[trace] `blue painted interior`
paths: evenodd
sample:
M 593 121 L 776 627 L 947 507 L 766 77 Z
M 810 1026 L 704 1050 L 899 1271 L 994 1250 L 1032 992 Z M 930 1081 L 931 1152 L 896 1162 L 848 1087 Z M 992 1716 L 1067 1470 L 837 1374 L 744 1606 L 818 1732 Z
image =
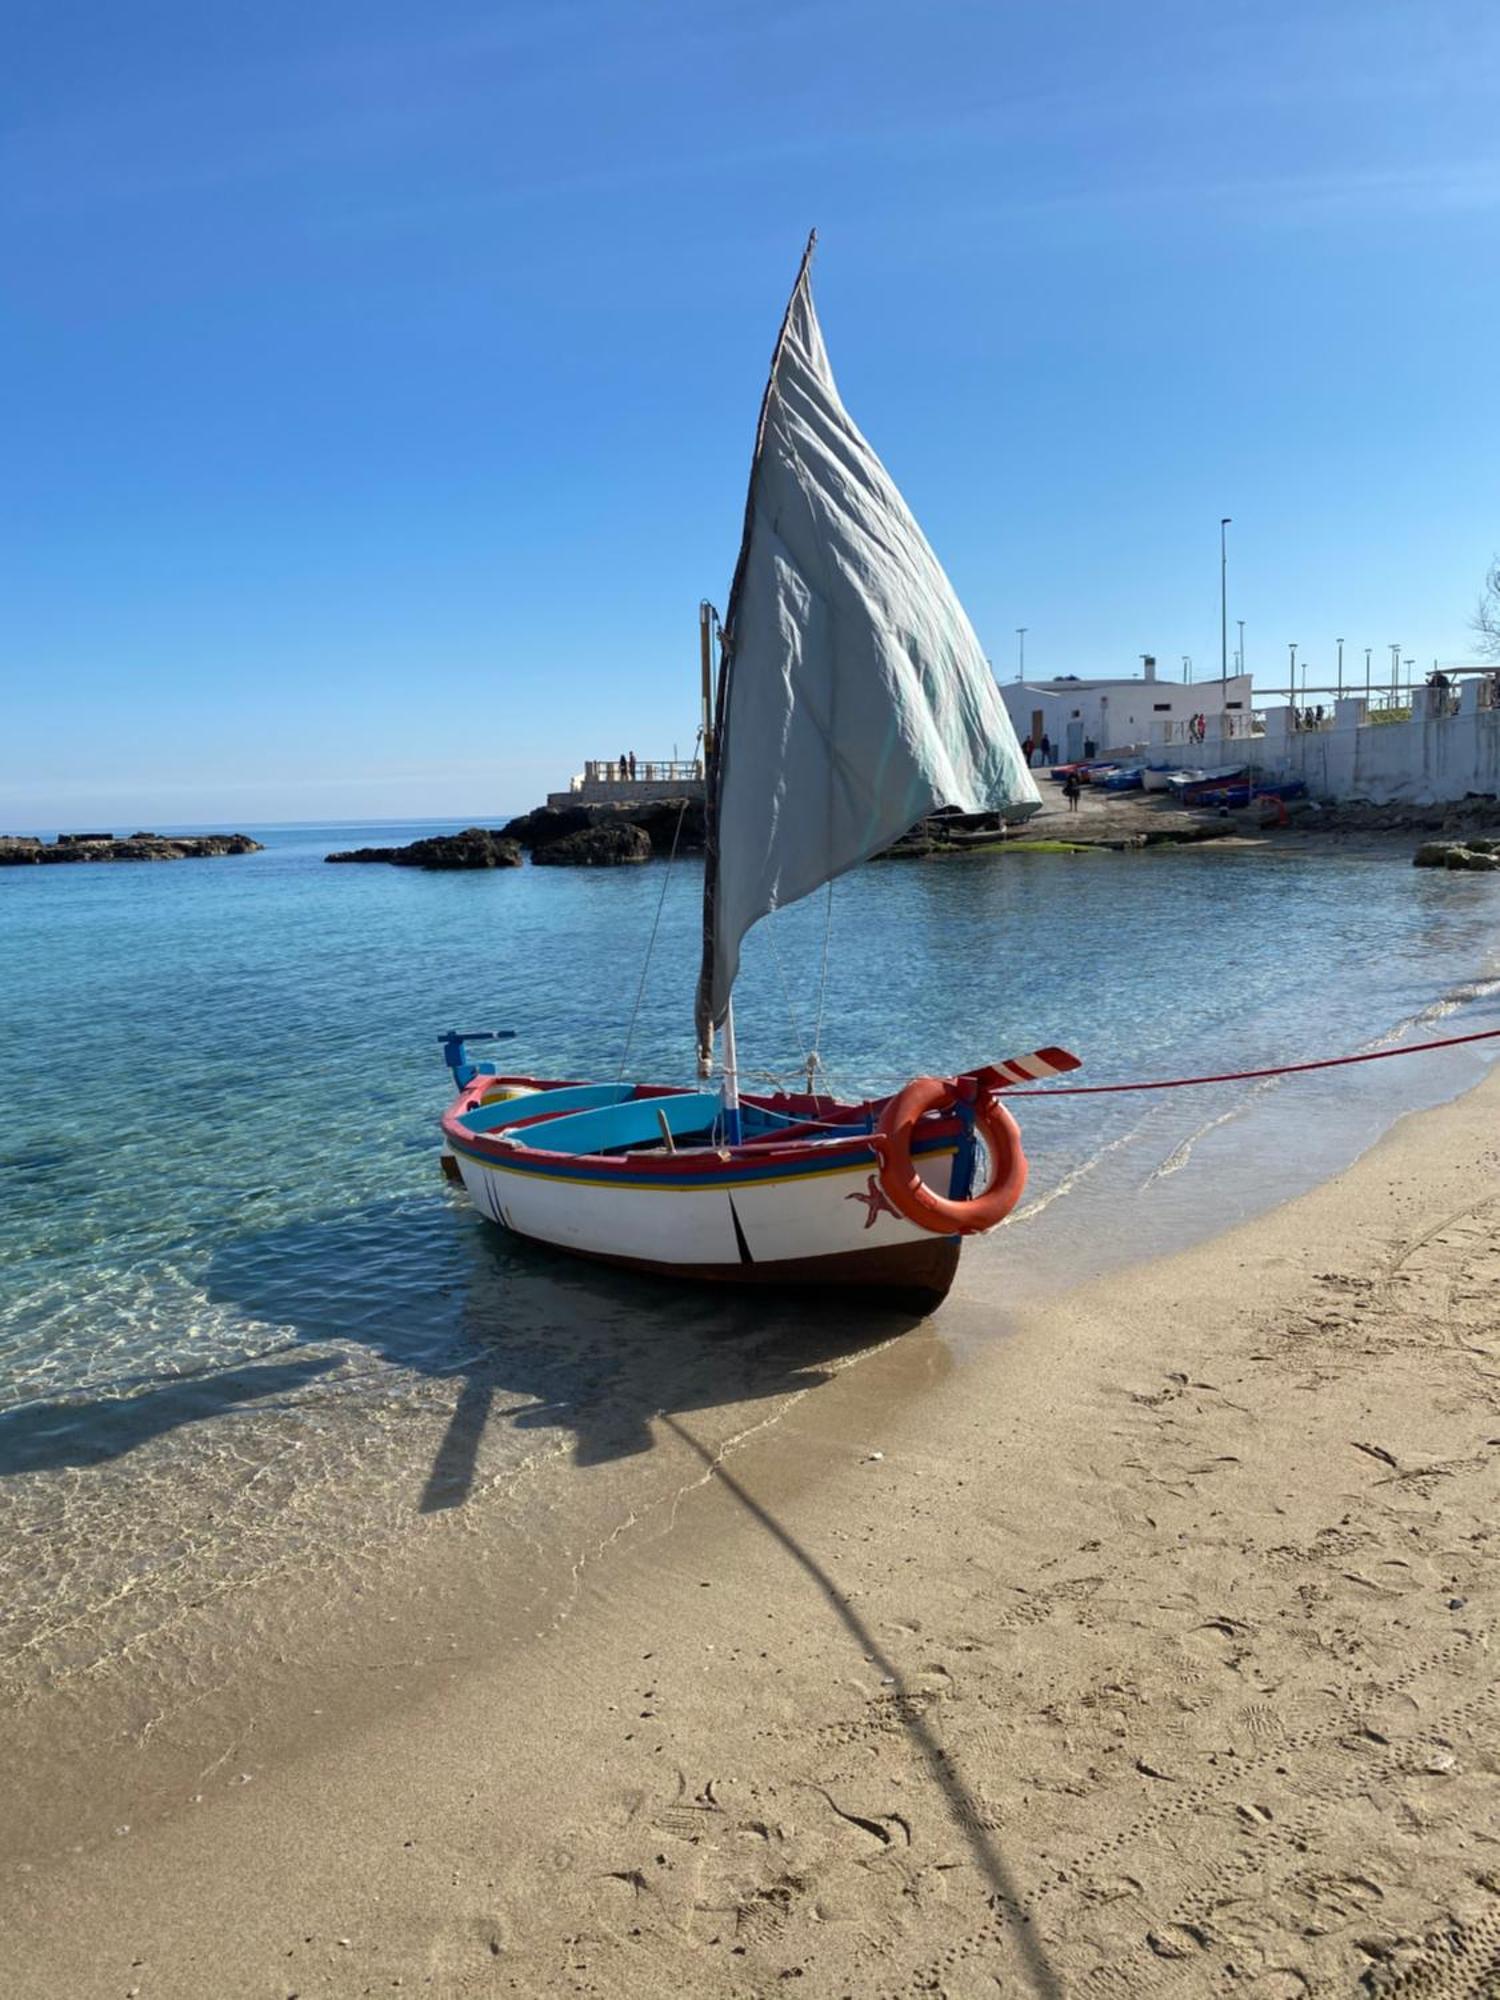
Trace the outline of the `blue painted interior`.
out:
M 659 1139 L 658 1109 L 667 1112 L 673 1137 L 701 1131 L 718 1117 L 722 1104 L 717 1092 L 686 1092 L 668 1097 L 636 1100 L 634 1084 L 618 1083 L 569 1085 L 475 1108 L 459 1121 L 473 1133 L 493 1133 L 522 1121 L 547 1118 L 545 1137 L 539 1129 L 532 1144 L 581 1155 Z M 747 1103 L 742 1105 L 743 1140 L 773 1139 L 803 1121 Z M 870 1130 L 872 1121 L 862 1120 L 827 1136 L 857 1136 Z
M 481 1106 L 463 1115 L 459 1122 L 473 1132 L 494 1132 L 520 1120 L 554 1113 L 581 1112 L 595 1107 L 617 1105 L 632 1095 L 634 1088 L 630 1083 L 576 1085 L 534 1092 L 509 1100 Z
M 588 1155 L 660 1138 L 660 1114 L 665 1114 L 673 1137 L 700 1131 L 712 1124 L 720 1109 L 718 1092 L 686 1092 L 679 1095 L 604 1104 L 552 1120 L 519 1137 L 546 1150 Z

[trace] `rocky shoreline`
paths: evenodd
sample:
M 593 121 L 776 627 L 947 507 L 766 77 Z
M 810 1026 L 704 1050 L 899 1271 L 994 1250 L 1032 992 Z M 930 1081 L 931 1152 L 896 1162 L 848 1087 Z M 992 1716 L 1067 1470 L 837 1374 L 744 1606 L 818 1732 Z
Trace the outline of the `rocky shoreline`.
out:
M 513 819 L 499 829 L 472 827 L 455 834 L 430 837 L 399 848 L 365 848 L 328 854 L 330 863 L 382 863 L 438 870 L 519 866 L 524 850 L 538 866 L 628 866 L 676 854 L 702 853 L 706 841 L 702 800 L 678 798 L 629 807 L 605 805 L 543 806 Z M 998 814 L 965 815 L 945 810 L 922 823 L 887 852 L 894 856 L 919 857 L 1005 843 L 1007 830 Z
M 635 851 L 622 858 L 633 860 L 680 853 L 701 852 L 706 841 L 703 801 L 690 798 L 674 798 L 635 806 L 583 805 L 560 808 L 544 806 L 513 819 L 501 832 L 538 857 L 541 852 L 580 834 L 611 834 L 621 826 L 636 828 L 649 839 L 650 856 L 640 851 L 638 842 L 625 843 Z
M 166 836 L 144 830 L 119 839 L 110 834 L 62 835 L 53 843 L 43 842 L 39 837 L 18 835 L 0 836 L 0 866 L 13 866 L 102 862 L 149 862 L 262 852 L 263 844 L 242 833 L 220 833 L 198 836 Z
M 1476 872 L 1500 872 L 1500 840 L 1471 835 L 1464 840 L 1424 842 L 1414 856 L 1414 866 Z
M 1366 802 L 1323 803 L 1316 801 L 1299 802 L 1290 809 L 1290 823 L 1303 832 L 1430 832 L 1460 835 L 1467 830 L 1500 827 L 1500 798 L 1473 795 L 1457 803 L 1379 805 Z
M 526 850 L 538 866 L 617 866 L 638 864 L 673 853 L 701 851 L 705 839 L 702 802 L 679 798 L 631 808 L 606 806 L 540 807 L 495 830 L 473 826 L 453 835 L 432 836 L 399 848 L 365 848 L 328 854 L 329 863 L 381 863 L 435 870 L 461 870 L 519 866 Z
M 465 870 L 519 867 L 523 859 L 519 845 L 503 835 L 475 826 L 452 835 L 431 836 L 402 847 L 370 847 L 331 853 L 324 858 L 329 863 L 377 863 L 434 870 Z
M 1023 824 L 1007 826 L 999 814 L 967 815 L 945 809 L 920 823 L 875 859 L 931 859 L 985 851 L 1107 848 L 1122 851 L 1244 838 L 1272 839 L 1300 835 L 1442 833 L 1462 845 L 1466 835 L 1500 825 L 1500 801 L 1483 797 L 1435 806 L 1296 803 L 1277 825 L 1262 800 L 1246 811 L 1187 810 L 1162 795 L 1093 796 L 1086 790 L 1079 813 L 1064 813 L 1058 799 L 1045 795 L 1042 812 Z M 375 862 L 428 869 L 483 869 L 520 866 L 526 851 L 536 866 L 629 866 L 678 853 L 702 853 L 705 840 L 703 804 L 696 799 L 670 799 L 632 807 L 600 805 L 537 808 L 496 829 L 472 827 L 455 834 L 429 837 L 400 848 L 365 848 L 328 855 L 330 863 Z M 1486 843 L 1469 841 L 1477 853 Z

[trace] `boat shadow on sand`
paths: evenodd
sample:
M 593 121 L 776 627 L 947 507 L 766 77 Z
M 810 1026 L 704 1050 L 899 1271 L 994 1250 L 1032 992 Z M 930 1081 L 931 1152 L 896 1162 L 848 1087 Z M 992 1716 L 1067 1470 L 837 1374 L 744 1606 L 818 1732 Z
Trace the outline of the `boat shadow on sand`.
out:
M 351 1347 L 364 1349 L 395 1369 L 459 1382 L 457 1397 L 426 1477 L 419 1508 L 429 1513 L 461 1505 L 472 1490 L 483 1437 L 496 1419 L 521 1430 L 572 1431 L 574 1464 L 586 1467 L 653 1449 L 652 1421 L 817 1388 L 845 1359 L 912 1329 L 921 1314 L 834 1294 L 673 1284 L 596 1264 L 513 1238 L 445 1198 L 387 1201 L 334 1217 L 243 1233 L 216 1251 L 203 1282 L 210 1299 L 283 1334 L 273 1355 L 129 1385 L 127 1393 L 30 1405 L 0 1415 L 0 1475 L 102 1464 L 180 1427 L 311 1392 L 320 1400 L 339 1394 Z
M 118 1458 L 182 1426 L 294 1393 L 339 1367 L 336 1356 L 304 1356 L 295 1360 L 259 1361 L 237 1366 L 153 1379 L 128 1392 L 90 1399 L 70 1398 L 26 1404 L 0 1413 L 0 1477 L 46 1470 L 91 1468 Z
M 480 1447 L 491 1421 L 505 1420 L 518 1430 L 571 1431 L 573 1463 L 584 1468 L 652 1450 L 652 1420 L 796 1393 L 822 1385 L 839 1362 L 913 1328 L 920 1314 L 803 1291 L 749 1291 L 666 1282 L 611 1268 L 522 1240 L 446 1202 L 379 1209 L 229 1247 L 215 1261 L 209 1289 L 258 1317 L 295 1324 L 300 1340 L 356 1342 L 397 1368 L 460 1381 L 458 1396 L 427 1476 L 420 1509 L 429 1513 L 462 1504 L 473 1486 Z M 432 1281 L 417 1300 L 410 1282 L 392 1285 L 392 1239 L 404 1239 L 403 1259 L 420 1258 Z M 309 1263 L 345 1273 L 336 1293 L 309 1302 L 295 1274 Z

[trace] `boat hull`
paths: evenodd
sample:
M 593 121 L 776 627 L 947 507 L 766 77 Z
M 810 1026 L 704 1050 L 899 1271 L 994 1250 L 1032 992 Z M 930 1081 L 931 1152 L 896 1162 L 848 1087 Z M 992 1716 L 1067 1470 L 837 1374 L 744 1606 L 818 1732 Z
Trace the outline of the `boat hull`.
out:
M 758 1180 L 736 1177 L 706 1187 L 602 1186 L 561 1174 L 544 1177 L 460 1151 L 455 1159 L 464 1187 L 483 1215 L 520 1236 L 626 1268 L 720 1283 L 893 1289 L 922 1294 L 934 1303 L 947 1294 L 957 1268 L 961 1239 L 932 1235 L 893 1211 L 880 1191 L 873 1154 L 837 1169 Z M 951 1146 L 918 1162 L 923 1179 L 939 1193 L 948 1193 L 955 1149 Z
M 946 1295 L 957 1268 L 962 1239 L 925 1230 L 896 1211 L 879 1185 L 879 1164 L 861 1132 L 754 1147 L 696 1147 L 648 1156 L 569 1158 L 547 1149 L 545 1120 L 499 1140 L 465 1130 L 458 1106 L 443 1122 L 451 1159 L 473 1203 L 488 1219 L 527 1239 L 626 1268 L 704 1282 L 868 1290 L 931 1307 Z M 925 1184 L 946 1197 L 970 1167 L 959 1165 L 960 1134 L 940 1124 L 922 1146 L 914 1163 Z
M 672 1264 L 569 1244 L 567 1252 L 601 1264 L 646 1275 L 707 1284 L 877 1294 L 889 1304 L 931 1312 L 944 1301 L 954 1281 L 960 1260 L 961 1238 L 928 1236 L 924 1241 L 758 1264 Z

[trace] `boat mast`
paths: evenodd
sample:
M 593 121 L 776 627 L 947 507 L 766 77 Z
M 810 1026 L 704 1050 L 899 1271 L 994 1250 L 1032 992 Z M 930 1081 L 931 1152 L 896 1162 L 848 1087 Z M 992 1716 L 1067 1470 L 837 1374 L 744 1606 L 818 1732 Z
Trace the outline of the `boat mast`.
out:
M 703 756 L 705 841 L 704 938 L 711 936 L 711 877 L 716 873 L 708 857 L 717 851 L 714 836 L 714 811 L 716 760 L 714 678 L 712 652 L 713 629 L 717 621 L 717 612 L 706 598 L 699 605 L 699 631 L 701 686 L 701 739 Z M 700 1028 L 697 1064 L 700 1079 L 712 1075 L 714 1025 L 709 1021 Z
M 705 759 L 711 757 L 713 744 L 712 628 L 717 616 L 714 607 L 705 599 L 700 602 L 699 611 L 700 664 L 701 670 L 701 734 Z
M 712 631 L 718 622 L 715 608 L 705 600 L 700 605 L 700 657 L 702 674 L 703 732 L 705 755 L 705 824 L 709 831 L 708 852 L 716 858 L 716 784 L 717 770 L 715 714 L 722 715 L 727 664 L 722 627 L 719 627 L 721 648 L 718 699 L 715 705 L 712 668 Z M 742 1137 L 736 1039 L 731 996 L 723 1024 L 723 1069 L 721 1091 L 727 1144 L 738 1145 Z M 699 1074 L 705 1078 L 712 1072 L 714 1024 L 708 1020 L 698 1058 Z M 715 866 L 712 887 L 705 881 L 705 951 L 711 934 L 711 897 L 717 886 Z M 709 799 L 715 800 L 715 810 L 710 818 Z
M 731 997 L 727 1005 L 723 1027 L 723 1072 L 721 1090 L 726 1143 L 732 1146 L 740 1144 L 742 1137 L 742 1129 L 733 1002 Z
M 728 699 L 739 598 L 750 546 L 754 516 L 756 476 L 764 443 L 769 409 L 794 304 L 805 279 L 816 242 L 816 229 L 809 236 L 777 337 L 759 413 L 740 546 L 720 638 L 717 686 L 705 736 L 705 848 L 702 957 L 696 1010 L 699 1075 L 707 1078 L 712 1069 L 714 1027 L 707 998 L 712 986 L 718 867 L 718 810 L 719 782 L 728 736 Z M 724 1071 L 723 1094 L 727 1135 L 731 1144 L 739 1142 L 740 1130 L 737 1064 L 731 998 L 724 1019 Z M 700 647 L 705 657 L 705 688 L 709 677 L 707 666 L 708 636 L 700 610 Z

